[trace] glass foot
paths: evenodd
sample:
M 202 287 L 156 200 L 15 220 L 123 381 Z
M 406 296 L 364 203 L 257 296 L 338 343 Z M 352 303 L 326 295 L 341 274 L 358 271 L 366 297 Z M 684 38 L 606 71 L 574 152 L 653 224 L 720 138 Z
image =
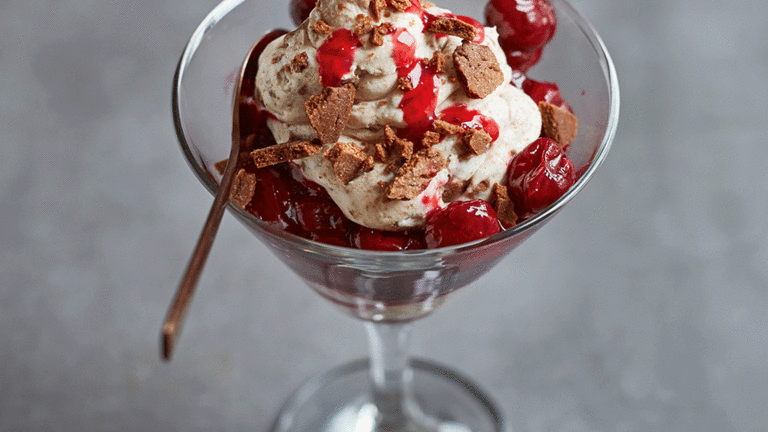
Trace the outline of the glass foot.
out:
M 415 403 L 407 414 L 407 426 L 389 426 L 380 422 L 380 415 L 372 402 L 368 360 L 363 359 L 346 364 L 311 379 L 294 392 L 281 409 L 272 427 L 271 432 L 401 432 L 508 432 L 499 411 L 491 400 L 475 385 L 455 372 L 424 360 L 412 360 L 410 364 L 413 376 L 412 389 Z

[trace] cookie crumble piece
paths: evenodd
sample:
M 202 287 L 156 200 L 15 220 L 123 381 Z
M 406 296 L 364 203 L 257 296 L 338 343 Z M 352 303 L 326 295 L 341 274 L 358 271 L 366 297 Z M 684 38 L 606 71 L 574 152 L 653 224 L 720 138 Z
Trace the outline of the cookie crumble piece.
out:
M 304 141 L 306 140 L 297 140 L 271 146 L 255 150 L 250 153 L 256 167 L 260 168 L 294 160 L 300 159 L 314 155 L 320 152 L 322 148 L 322 143 L 318 140 Z
M 461 141 L 465 149 L 469 155 L 474 155 L 474 156 L 482 154 L 489 150 L 493 143 L 492 138 L 488 133 L 482 130 L 474 129 L 467 129 L 462 136 Z
M 430 59 L 426 60 L 426 64 L 433 69 L 436 73 L 445 73 L 445 56 L 439 51 L 435 51 Z
M 377 22 L 381 20 L 383 11 L 387 6 L 386 0 L 371 0 L 370 3 L 371 15 L 373 19 Z
M 233 181 L 229 199 L 234 203 L 243 208 L 245 208 L 252 198 L 255 192 L 256 184 L 256 175 L 251 173 L 247 173 L 245 169 L 240 169 L 237 173 Z
M 367 155 L 365 151 L 355 144 L 350 142 L 338 142 L 330 149 L 325 153 L 325 157 L 331 162 L 336 176 L 345 186 L 364 172 L 370 171 L 373 167 L 373 158 Z
M 403 12 L 407 10 L 411 5 L 411 1 L 409 0 L 389 0 L 389 2 L 394 9 L 400 12 Z
M 407 162 L 401 166 L 394 178 L 385 189 L 386 197 L 395 200 L 403 200 L 412 199 L 419 195 L 427 186 L 437 174 L 438 172 L 447 167 L 448 163 L 440 151 L 434 148 L 429 148 L 420 150 Z
M 457 18 L 440 16 L 436 18 L 427 25 L 426 30 L 431 32 L 456 36 L 468 41 L 474 40 L 477 36 L 477 29 L 472 25 Z
M 514 226 L 518 220 L 518 216 L 514 209 L 514 204 L 509 196 L 507 187 L 497 183 L 495 183 L 492 188 L 489 202 L 496 213 L 498 218 L 508 227 Z
M 355 96 L 356 90 L 353 84 L 349 83 L 341 87 L 324 87 L 320 94 L 310 97 L 305 104 L 306 113 L 309 119 L 310 123 L 317 133 L 320 140 L 323 144 L 335 143 L 339 138 L 345 128 L 351 114 Z
M 578 131 L 578 118 L 570 112 L 557 106 L 543 102 L 539 102 L 538 105 L 542 118 L 542 135 L 555 141 L 562 147 L 569 145 L 576 138 Z
M 322 35 L 327 35 L 332 33 L 334 29 L 322 20 L 316 20 L 312 27 L 315 32 Z
M 504 82 L 504 75 L 496 58 L 493 52 L 489 47 L 470 42 L 464 41 L 461 46 L 457 48 L 453 55 L 454 63 L 456 67 L 457 77 L 464 89 L 468 97 L 478 99 L 484 98 L 489 95 L 499 86 Z
M 306 52 L 303 52 L 296 55 L 292 61 L 290 67 L 292 72 L 296 73 L 300 73 L 304 71 L 308 67 L 309 63 L 309 58 Z

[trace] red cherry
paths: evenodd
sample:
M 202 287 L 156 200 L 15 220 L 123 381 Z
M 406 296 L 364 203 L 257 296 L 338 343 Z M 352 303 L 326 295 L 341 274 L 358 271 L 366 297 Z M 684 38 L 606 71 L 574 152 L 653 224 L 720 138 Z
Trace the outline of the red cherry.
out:
M 291 0 L 290 5 L 290 14 L 291 18 L 296 26 L 300 25 L 303 21 L 307 19 L 310 13 L 315 6 L 317 0 Z
M 549 138 L 540 138 L 529 145 L 512 159 L 508 171 L 507 183 L 510 197 L 514 203 L 516 210 L 525 218 L 543 209 L 553 203 L 571 187 L 575 180 L 574 166 L 557 143 Z
M 286 215 L 289 209 L 291 199 L 290 186 L 288 182 L 276 171 L 270 168 L 256 169 L 257 182 L 254 195 L 247 209 L 256 216 L 267 222 L 277 223 L 283 228 L 292 224 L 290 218 Z
M 543 48 L 536 48 L 529 51 L 516 51 L 506 50 L 505 54 L 509 65 L 514 71 L 518 71 L 524 73 L 526 72 L 538 63 L 543 53 Z
M 499 221 L 493 208 L 485 200 L 478 199 L 470 201 L 456 201 L 451 203 L 443 209 L 432 212 L 426 219 L 425 242 L 427 248 L 435 248 L 461 244 L 488 237 L 500 231 Z
M 311 233 L 330 232 L 334 232 L 342 237 L 346 231 L 345 227 L 347 219 L 339 208 L 330 198 L 312 197 L 301 196 L 297 198 L 293 204 L 296 210 L 296 219 L 303 229 Z
M 397 232 L 376 230 L 361 226 L 351 235 L 351 245 L 360 249 L 384 251 L 399 251 L 419 249 L 423 249 L 423 244 L 421 239 L 422 233 L 415 233 Z
M 545 102 L 557 106 L 570 112 L 573 112 L 570 106 L 565 102 L 557 84 L 549 82 L 537 81 L 527 78 L 522 82 L 521 89 L 536 102 Z
M 487 26 L 496 26 L 499 34 L 500 45 L 506 51 L 528 51 L 544 47 L 554 36 L 556 28 L 556 15 L 553 6 L 546 0 L 490 0 L 485 9 L 485 17 Z

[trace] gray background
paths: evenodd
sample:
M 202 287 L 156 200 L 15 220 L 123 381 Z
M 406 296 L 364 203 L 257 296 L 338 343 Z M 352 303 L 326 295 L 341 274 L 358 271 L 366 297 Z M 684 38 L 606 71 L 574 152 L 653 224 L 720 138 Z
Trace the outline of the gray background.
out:
M 363 327 L 314 295 L 227 214 L 192 308 L 175 360 L 165 365 L 157 357 L 160 325 L 212 200 L 182 160 L 170 119 L 170 85 L 175 64 L 188 37 L 216 2 L 211 0 L 60 0 L 0 2 L 0 431 L 227 431 L 264 430 L 284 398 L 307 377 L 366 353 Z M 768 270 L 767 199 L 768 1 L 577 0 L 573 3 L 597 26 L 614 57 L 622 86 L 622 118 L 612 154 L 591 183 L 558 217 L 482 279 L 416 327 L 414 353 L 452 365 L 490 390 L 521 431 L 768 431 Z M 288 26 L 287 8 L 265 11 L 265 22 Z M 483 1 L 443 3 L 479 9 Z

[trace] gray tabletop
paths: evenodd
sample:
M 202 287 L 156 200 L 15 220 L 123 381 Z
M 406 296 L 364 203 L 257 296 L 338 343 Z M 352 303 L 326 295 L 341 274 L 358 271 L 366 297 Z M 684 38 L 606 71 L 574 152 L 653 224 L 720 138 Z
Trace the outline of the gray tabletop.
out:
M 226 431 L 265 430 L 277 408 L 297 385 L 312 375 L 366 353 L 363 327 L 312 293 L 229 215 L 225 217 L 173 363 L 161 363 L 158 353 L 159 328 L 212 200 L 184 163 L 176 142 L 170 115 L 170 85 L 176 61 L 188 37 L 216 1 L 148 0 L 0 2 L 0 431 Z M 574 0 L 602 35 L 616 62 L 622 88 L 622 119 L 612 153 L 591 183 L 559 216 L 484 277 L 415 328 L 414 354 L 454 366 L 488 389 L 519 431 L 768 431 L 768 204 L 766 125 L 768 118 L 768 2 Z M 288 27 L 287 7 L 269 19 Z

